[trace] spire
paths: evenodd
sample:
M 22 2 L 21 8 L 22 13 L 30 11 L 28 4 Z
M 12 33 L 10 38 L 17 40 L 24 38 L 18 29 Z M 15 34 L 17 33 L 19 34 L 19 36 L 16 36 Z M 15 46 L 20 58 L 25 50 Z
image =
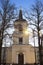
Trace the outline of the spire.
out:
M 23 19 L 22 14 L 22 10 L 20 8 L 19 14 L 19 18 L 20 20 Z

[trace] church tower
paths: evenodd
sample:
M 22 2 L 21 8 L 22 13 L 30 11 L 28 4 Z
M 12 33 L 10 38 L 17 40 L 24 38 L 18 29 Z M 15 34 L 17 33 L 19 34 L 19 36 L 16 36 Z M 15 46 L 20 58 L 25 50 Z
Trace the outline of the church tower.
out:
M 35 58 L 34 55 L 35 57 L 34 52 L 34 48 L 30 45 L 29 44 L 29 34 L 27 34 L 27 30 L 26 32 L 28 26 L 28 22 L 24 19 L 23 20 L 22 10 L 20 10 L 19 13 L 19 17 L 16 21 L 15 19 L 14 26 L 15 30 L 13 34 L 13 40 L 12 53 L 12 63 L 20 64 L 24 64 L 29 63 L 27 64 L 34 63 L 35 62 Z M 32 54 L 32 55 L 31 56 L 31 54 Z
M 19 44 L 17 45 L 21 44 L 21 45 L 25 44 L 29 44 L 29 35 L 26 34 L 28 23 L 24 18 L 23 20 L 22 11 L 21 9 L 19 12 L 19 19 L 17 19 L 14 23 L 14 25 L 15 31 L 13 36 L 14 40 L 14 44 Z

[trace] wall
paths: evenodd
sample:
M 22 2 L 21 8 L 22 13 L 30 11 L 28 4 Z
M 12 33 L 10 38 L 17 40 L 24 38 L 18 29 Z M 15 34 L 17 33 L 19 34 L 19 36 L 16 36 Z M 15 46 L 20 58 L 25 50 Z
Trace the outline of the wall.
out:
M 35 59 L 34 48 L 30 45 L 13 45 L 12 48 L 12 63 L 18 63 L 18 55 L 19 53 L 23 53 L 24 55 L 24 64 L 27 63 L 35 63 Z

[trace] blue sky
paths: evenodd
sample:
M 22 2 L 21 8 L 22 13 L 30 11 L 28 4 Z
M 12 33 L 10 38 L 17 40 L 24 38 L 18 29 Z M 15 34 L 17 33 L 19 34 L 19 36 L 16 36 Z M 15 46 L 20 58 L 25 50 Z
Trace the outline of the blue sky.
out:
M 16 5 L 16 7 L 20 8 L 20 6 L 24 9 L 25 9 L 29 10 L 27 9 L 31 8 L 32 4 L 35 3 L 35 0 L 11 0 L 11 3 L 15 3 Z M 41 0 L 42 1 L 43 3 L 43 0 Z
M 29 1 L 31 0 L 11 0 L 12 3 L 15 3 L 18 8 L 21 6 L 23 8 L 27 9 L 31 7 L 31 4 L 35 1 L 33 0 Z

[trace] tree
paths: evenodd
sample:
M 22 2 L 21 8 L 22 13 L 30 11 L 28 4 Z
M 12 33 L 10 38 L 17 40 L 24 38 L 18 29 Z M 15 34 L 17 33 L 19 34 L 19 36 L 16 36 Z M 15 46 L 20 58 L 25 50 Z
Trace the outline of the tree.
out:
M 4 36 L 5 38 L 5 34 L 4 34 L 6 29 L 7 29 L 12 26 L 10 23 L 10 22 L 14 17 L 15 19 L 14 12 L 15 8 L 16 10 L 15 5 L 11 4 L 10 0 L 0 0 L 1 5 L 0 6 L 0 23 L 1 21 L 0 26 L 0 64 L 1 62 L 1 53 L 3 41 Z
M 35 26 L 35 27 L 37 30 L 38 41 L 39 49 L 39 53 L 40 61 L 40 65 L 42 65 L 41 56 L 41 50 L 40 37 L 40 30 L 42 30 L 43 28 L 43 3 L 41 1 L 37 0 L 36 0 L 35 4 L 33 4 L 31 9 L 30 16 L 26 16 L 28 17 L 24 16 L 31 22 L 28 24 Z M 28 12 L 27 13 L 28 15 Z
M 43 13 L 42 15 L 43 11 L 43 5 L 41 1 L 37 0 L 33 6 L 32 4 L 32 8 L 31 11 L 32 9 L 30 20 L 32 21 L 31 24 L 35 26 L 37 30 L 38 38 L 39 51 L 40 63 L 40 65 L 42 65 L 41 58 L 41 49 L 40 38 L 40 34 L 39 33 L 43 26 L 42 23 L 43 25 Z M 33 23 L 32 24 L 32 22 L 33 22 Z

